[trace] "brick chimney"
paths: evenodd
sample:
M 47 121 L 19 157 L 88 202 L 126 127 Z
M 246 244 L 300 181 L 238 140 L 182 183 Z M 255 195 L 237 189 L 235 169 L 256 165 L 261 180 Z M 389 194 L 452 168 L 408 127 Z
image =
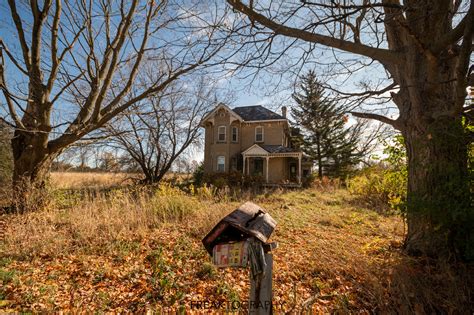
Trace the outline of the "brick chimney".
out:
M 282 114 L 283 117 L 286 118 L 287 118 L 287 108 L 286 106 L 282 106 L 281 110 Z

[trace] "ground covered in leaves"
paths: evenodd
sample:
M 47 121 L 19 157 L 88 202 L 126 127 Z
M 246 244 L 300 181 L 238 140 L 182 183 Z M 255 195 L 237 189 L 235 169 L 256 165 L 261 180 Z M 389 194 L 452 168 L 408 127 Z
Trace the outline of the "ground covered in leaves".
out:
M 266 209 L 279 223 L 271 239 L 280 245 L 274 252 L 274 304 L 277 312 L 299 312 L 304 309 L 325 312 L 449 312 L 473 309 L 471 292 L 472 268 L 468 266 L 443 266 L 425 259 L 411 259 L 400 253 L 404 232 L 404 222 L 397 215 L 383 215 L 375 209 L 367 209 L 357 204 L 345 190 L 332 188 L 285 191 L 280 190 L 255 194 L 220 192 L 210 189 L 193 189 L 189 194 L 172 187 L 164 186 L 159 189 L 109 191 L 106 195 L 85 196 L 79 193 L 62 190 L 52 191 L 54 201 L 43 211 L 20 215 L 8 215 L 5 235 L 0 248 L 0 311 L 104 311 L 123 312 L 184 310 L 197 313 L 210 311 L 198 308 L 201 301 L 209 308 L 224 310 L 247 300 L 249 287 L 248 269 L 216 269 L 201 243 L 202 237 L 226 214 L 246 200 L 251 200 Z

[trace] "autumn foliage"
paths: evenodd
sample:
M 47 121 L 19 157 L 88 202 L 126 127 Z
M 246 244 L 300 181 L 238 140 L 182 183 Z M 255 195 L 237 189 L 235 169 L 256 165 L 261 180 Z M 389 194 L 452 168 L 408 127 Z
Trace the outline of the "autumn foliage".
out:
M 99 189 L 83 191 L 75 181 L 74 188 L 56 188 L 51 191 L 53 201 L 43 211 L 3 216 L 8 222 L 0 249 L 0 311 L 27 311 L 42 312 L 63 311 L 114 312 L 175 311 L 179 309 L 191 311 L 191 301 L 246 301 L 248 297 L 248 269 L 216 269 L 200 241 L 215 223 L 245 200 L 251 200 L 265 208 L 277 220 L 278 225 L 272 237 L 280 246 L 274 253 L 274 298 L 285 311 L 299 311 L 305 308 L 314 312 L 360 312 L 411 311 L 430 312 L 466 309 L 473 306 L 468 294 L 473 272 L 465 267 L 448 267 L 425 260 L 407 258 L 401 251 L 404 229 L 402 220 L 396 216 L 384 216 L 362 207 L 346 191 L 333 186 L 291 191 L 275 190 L 252 194 L 243 192 L 234 196 L 209 186 L 192 188 L 188 193 L 169 185 L 154 188 L 135 186 L 117 187 L 114 181 L 108 189 L 103 182 Z M 69 174 L 53 174 L 56 180 Z

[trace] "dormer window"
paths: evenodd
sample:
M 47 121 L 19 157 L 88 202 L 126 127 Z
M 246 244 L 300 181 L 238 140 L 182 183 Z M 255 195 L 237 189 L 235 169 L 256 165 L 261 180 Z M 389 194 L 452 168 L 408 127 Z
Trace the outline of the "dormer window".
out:
M 264 133 L 263 126 L 257 126 L 255 129 L 255 142 L 263 142 L 264 140 Z
M 218 142 L 225 142 L 226 140 L 226 126 L 219 126 L 218 129 Z
M 232 142 L 238 142 L 238 127 L 234 126 L 232 128 Z

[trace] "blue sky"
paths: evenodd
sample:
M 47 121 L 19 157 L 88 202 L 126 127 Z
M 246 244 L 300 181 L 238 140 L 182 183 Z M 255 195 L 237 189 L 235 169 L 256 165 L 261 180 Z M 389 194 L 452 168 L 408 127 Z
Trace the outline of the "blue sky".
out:
M 254 105 L 262 105 L 278 112 L 282 106 L 292 106 L 291 93 L 298 74 L 314 68 L 321 74 L 321 79 L 326 83 L 330 84 L 336 88 L 349 92 L 360 91 L 359 82 L 368 82 L 373 83 L 382 82 L 386 77 L 384 72 L 380 65 L 374 64 L 368 67 L 357 69 L 353 66 L 354 71 L 351 75 L 335 73 L 343 70 L 332 65 L 335 60 L 332 51 L 317 47 L 308 59 L 303 62 L 300 58 L 309 45 L 298 40 L 292 49 L 286 52 L 281 59 L 270 67 L 266 67 L 256 75 L 252 75 L 252 69 L 240 69 L 231 75 L 225 71 L 217 74 L 213 79 L 218 81 L 219 87 L 232 95 L 228 102 L 231 107 Z M 6 1 L 1 1 L 0 6 L 0 35 L 13 53 L 20 55 L 20 48 L 16 38 L 14 28 Z M 11 63 L 7 61 L 7 75 L 11 86 L 23 82 L 22 78 Z M 337 57 L 350 63 L 355 56 L 338 52 Z M 279 36 L 278 41 L 283 46 L 287 43 L 293 41 Z M 61 104 L 58 111 L 63 113 L 67 112 L 68 104 Z M 389 111 L 392 115 L 397 112 L 393 110 Z M 23 15 L 28 22 L 28 15 Z M 368 108 L 369 103 L 362 106 Z M 19 11 L 24 7 L 20 4 Z M 365 58 L 356 57 L 361 61 Z

